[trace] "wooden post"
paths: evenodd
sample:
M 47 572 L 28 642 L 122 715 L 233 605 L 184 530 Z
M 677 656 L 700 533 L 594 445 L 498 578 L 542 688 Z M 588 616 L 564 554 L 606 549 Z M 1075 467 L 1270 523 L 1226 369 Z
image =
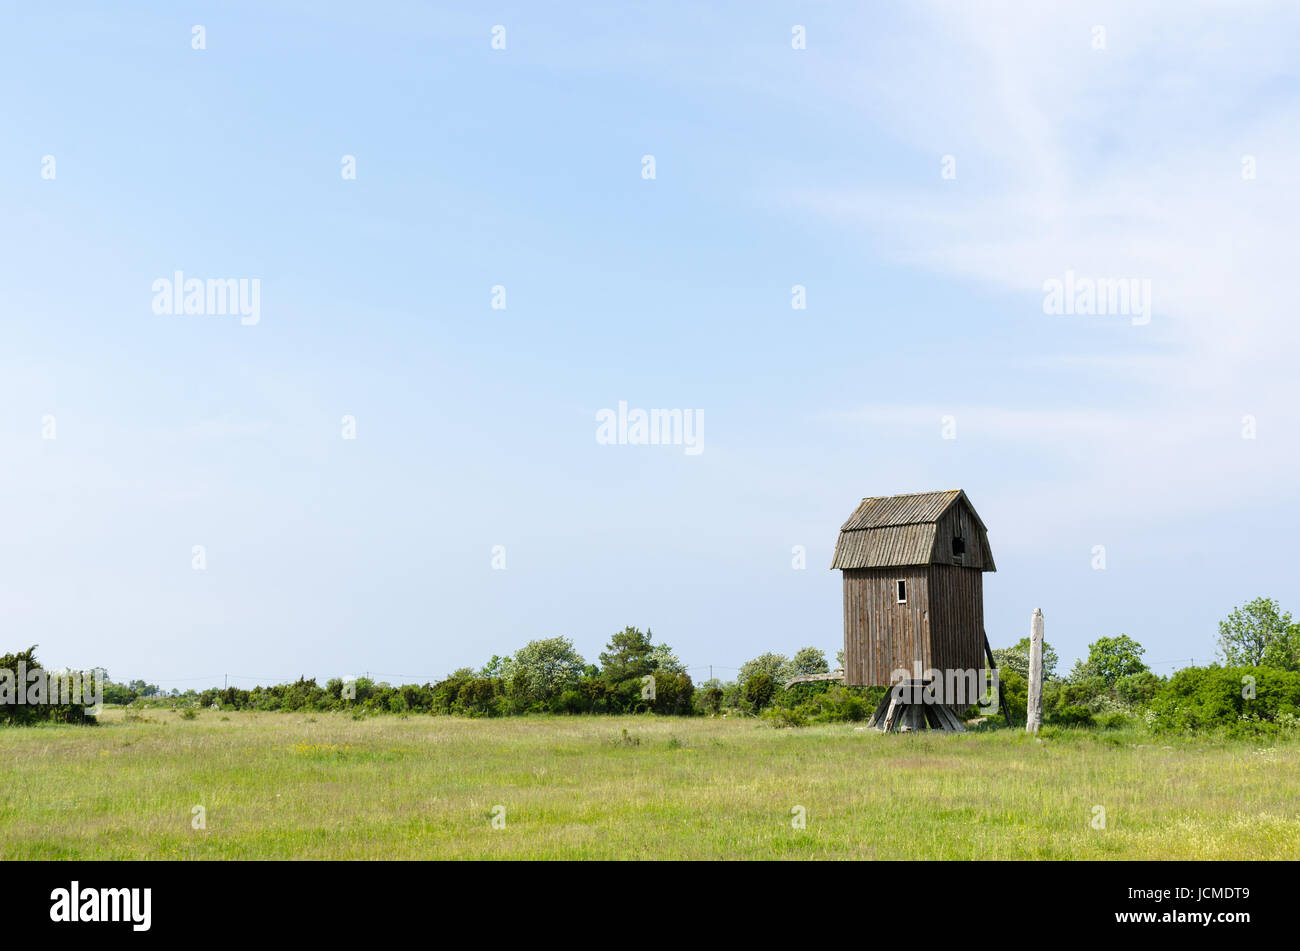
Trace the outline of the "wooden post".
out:
M 1041 609 L 1036 608 L 1031 619 L 1027 723 L 1026 728 L 1028 732 L 1037 733 L 1042 723 L 1042 698 L 1044 619 Z

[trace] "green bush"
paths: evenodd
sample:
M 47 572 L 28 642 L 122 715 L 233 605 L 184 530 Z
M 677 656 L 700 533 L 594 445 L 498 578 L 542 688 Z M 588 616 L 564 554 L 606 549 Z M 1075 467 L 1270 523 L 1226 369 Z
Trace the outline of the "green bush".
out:
M 887 688 L 852 688 L 834 684 L 819 697 L 819 712 L 817 718 L 819 722 L 857 722 L 865 720 L 869 717 Z
M 725 694 L 722 688 L 716 685 L 698 688 L 695 693 L 695 703 L 699 712 L 710 715 L 717 715 L 721 711 Z
M 1092 712 L 1086 707 L 1077 705 L 1063 707 L 1057 710 L 1049 717 L 1048 722 L 1054 725 L 1065 726 L 1091 726 L 1095 724 Z
M 1140 706 L 1149 703 L 1155 696 L 1161 683 L 1160 678 L 1148 671 L 1145 671 L 1120 678 L 1116 681 L 1114 689 L 1116 696 L 1123 702 L 1132 706 Z
M 775 724 L 783 726 L 811 723 L 855 722 L 867 719 L 887 689 L 882 687 L 848 687 L 833 681 L 818 681 L 798 684 L 775 691 L 769 706 L 763 716 Z
M 1187 732 L 1216 730 L 1235 735 L 1272 734 L 1289 727 L 1294 718 L 1300 717 L 1300 673 L 1284 671 L 1269 667 L 1223 667 L 1214 665 L 1204 668 L 1186 668 L 1177 672 L 1160 687 L 1148 707 L 1150 727 L 1157 732 Z M 1254 697 L 1248 696 L 1252 685 Z
M 583 699 L 585 712 L 602 713 L 607 711 L 607 703 L 608 688 L 605 681 L 597 675 L 588 675 L 579 680 L 576 689 Z
M 46 702 L 17 703 L 18 679 L 20 664 L 25 675 L 42 668 L 35 655 L 36 644 L 26 650 L 0 656 L 0 670 L 4 670 L 2 691 L 7 697 L 4 703 L 0 703 L 0 724 L 23 725 L 39 722 L 78 723 L 94 724 L 94 718 L 86 716 L 84 704 L 63 703 L 59 704 L 50 703 L 51 696 L 45 697 Z M 49 682 L 59 677 L 55 671 L 48 671 L 45 688 L 52 692 L 57 689 L 62 698 L 70 685 L 65 680 L 56 687 Z M 82 676 L 82 698 L 87 700 L 90 678 Z M 24 690 L 31 689 L 25 683 Z M 30 699 L 34 694 L 28 693 Z
M 1000 682 L 1010 711 L 1013 724 L 1024 725 L 1026 720 L 1028 701 L 1028 682 L 1026 678 L 1013 671 L 1000 671 Z M 1045 712 L 1048 708 L 1045 701 L 1044 706 Z
M 653 674 L 655 685 L 655 696 L 651 706 L 655 713 L 668 715 L 688 715 L 694 713 L 694 686 L 688 674 L 657 671 Z
M 1094 719 L 1097 726 L 1102 729 L 1109 730 L 1121 729 L 1129 726 L 1133 724 L 1133 718 L 1125 712 L 1116 712 L 1106 713 L 1097 715 Z
M 577 714 L 589 712 L 590 704 L 580 691 L 576 689 L 571 689 L 563 692 L 559 699 L 559 711 L 569 714 Z
M 109 682 L 104 682 L 102 693 L 102 701 L 107 704 L 124 705 L 130 704 L 137 698 L 138 694 L 125 685 Z
M 501 713 L 505 697 L 503 681 L 499 678 L 473 678 L 459 684 L 450 712 L 471 716 L 492 716 Z
M 1099 675 L 1090 675 L 1064 683 L 1061 689 L 1058 702 L 1060 709 L 1071 707 L 1085 707 L 1091 710 L 1097 709 L 1103 699 L 1111 694 L 1111 684 Z
M 805 708 L 795 708 L 774 706 L 766 709 L 761 715 L 762 719 L 779 728 L 788 726 L 799 727 L 805 726 L 809 720 Z
M 776 689 L 772 677 L 766 673 L 758 673 L 749 677 L 744 683 L 744 700 L 756 711 L 760 711 L 772 701 Z

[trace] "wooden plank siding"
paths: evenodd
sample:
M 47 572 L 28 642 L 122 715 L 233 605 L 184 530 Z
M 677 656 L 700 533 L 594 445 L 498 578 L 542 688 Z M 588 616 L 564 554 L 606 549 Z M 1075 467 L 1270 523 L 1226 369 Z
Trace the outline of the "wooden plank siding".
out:
M 981 570 L 933 563 L 930 567 L 931 653 L 934 667 L 944 670 L 982 670 L 984 665 L 983 650 L 984 641 Z
M 901 668 L 911 670 L 915 660 L 920 660 L 924 669 L 929 660 L 928 565 L 876 569 L 852 569 L 844 571 L 845 627 L 845 683 L 856 685 L 889 685 L 892 671 Z M 900 579 L 907 582 L 907 604 L 897 604 L 896 584 Z
M 843 571 L 845 656 L 844 683 L 851 685 L 890 685 L 892 672 L 897 669 L 912 670 L 918 660 L 922 669 L 983 669 L 982 580 L 981 570 L 938 564 L 873 569 L 851 569 Z M 896 585 L 899 580 L 907 581 L 907 603 L 897 603 Z
M 936 564 L 953 564 L 971 568 L 993 570 L 986 534 L 967 502 L 963 499 L 957 504 L 952 506 L 937 522 L 931 561 Z M 952 555 L 952 541 L 953 537 L 961 537 L 965 543 L 965 555 L 959 558 Z

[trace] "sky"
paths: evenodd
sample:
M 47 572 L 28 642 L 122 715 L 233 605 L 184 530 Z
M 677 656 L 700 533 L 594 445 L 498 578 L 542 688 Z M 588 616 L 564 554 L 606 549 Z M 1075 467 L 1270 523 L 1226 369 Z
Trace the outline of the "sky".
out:
M 1213 658 L 1218 619 L 1258 595 L 1300 612 L 1291 539 L 1297 517 L 1300 420 L 1293 254 L 1300 210 L 1299 11 L 1287 4 L 913 3 L 548 4 L 290 3 L 4 4 L 0 62 L 0 610 L 4 651 L 38 644 L 41 661 L 179 688 L 363 674 L 423 683 L 543 637 L 565 635 L 593 662 L 612 633 L 634 624 L 670 645 L 696 678 L 726 676 L 759 652 L 842 647 L 841 582 L 829 566 L 839 527 L 864 496 L 963 488 L 986 524 L 998 571 L 984 576 L 985 626 L 995 648 L 1020 639 L 1038 607 L 1065 669 L 1100 635 L 1131 635 L 1158 673 Z M 156 313 L 156 284 L 180 271 L 186 278 L 258 281 L 257 315 Z M 599 442 L 596 414 L 619 407 L 691 411 L 699 447 Z M 1149 313 L 1049 313 L 1047 287 L 1068 278 L 1149 287 Z

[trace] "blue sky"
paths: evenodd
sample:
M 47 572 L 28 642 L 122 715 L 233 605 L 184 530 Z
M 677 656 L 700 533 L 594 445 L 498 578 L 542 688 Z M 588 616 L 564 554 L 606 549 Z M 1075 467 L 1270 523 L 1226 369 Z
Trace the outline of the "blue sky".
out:
M 1161 672 L 1212 657 L 1217 619 L 1259 594 L 1299 609 L 1292 556 L 1299 426 L 1292 253 L 1300 195 L 1294 12 L 1281 5 L 882 4 L 560 5 L 255 4 L 7 6 L 0 38 L 0 273 L 5 331 L 0 349 L 0 609 L 9 649 L 39 642 L 42 659 L 175 686 L 379 672 L 391 679 L 430 679 L 541 637 L 565 634 L 592 660 L 616 629 L 648 626 L 703 678 L 767 650 L 841 646 L 840 578 L 828 568 L 838 528 L 862 496 L 963 487 L 988 525 L 999 571 L 985 578 L 986 626 L 995 647 L 1022 637 L 1037 606 L 1065 666 L 1099 635 L 1129 633 Z M 259 279 L 261 321 L 154 314 L 152 284 L 179 269 L 191 277 Z M 1043 284 L 1067 273 L 1151 281 L 1152 319 L 1045 315 Z M 702 411 L 704 449 L 596 444 L 596 412 L 619 404 Z M 792 286 L 807 287 L 807 309 L 791 309 Z M 207 570 L 192 570 L 192 546 L 205 546 Z M 807 570 L 791 568 L 794 545 L 807 548 Z M 791 49 L 793 26 L 805 26 L 807 49 Z M 342 178 L 342 156 L 356 156 L 356 180 Z M 506 287 L 506 309 L 490 307 L 493 285 Z

